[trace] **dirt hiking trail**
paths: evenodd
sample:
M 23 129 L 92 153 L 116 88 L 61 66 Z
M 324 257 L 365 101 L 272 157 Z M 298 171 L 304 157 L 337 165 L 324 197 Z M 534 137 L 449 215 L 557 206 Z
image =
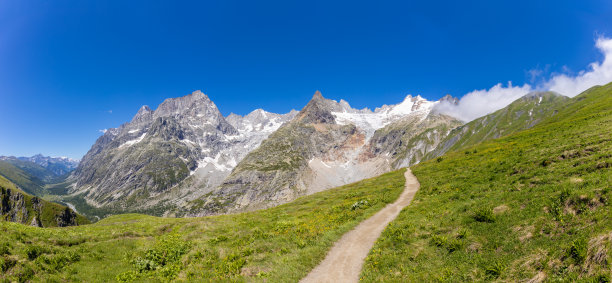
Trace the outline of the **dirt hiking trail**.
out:
M 335 283 L 348 282 L 359 282 L 359 278 L 364 261 L 370 250 L 388 224 L 395 219 L 403 208 L 409 205 L 421 185 L 408 167 L 404 175 L 406 180 L 405 189 L 397 200 L 393 203 L 388 205 L 371 217 L 365 220 L 352 230 L 343 235 L 340 240 L 336 242 L 323 261 L 316 267 L 304 278 L 299 282 L 306 283 L 313 282 L 317 283 L 324 282 L 331 282 Z

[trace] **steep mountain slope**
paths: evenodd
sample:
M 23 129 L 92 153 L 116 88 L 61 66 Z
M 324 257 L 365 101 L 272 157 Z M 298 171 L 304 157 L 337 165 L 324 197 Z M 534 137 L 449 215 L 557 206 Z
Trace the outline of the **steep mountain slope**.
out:
M 370 141 L 368 150 L 371 155 L 386 155 L 390 160 L 393 168 L 398 168 L 407 167 L 417 163 L 424 159 L 426 155 L 440 146 L 442 140 L 446 138 L 452 130 L 463 124 L 458 120 L 449 116 L 431 114 L 425 119 L 410 117 L 405 118 L 390 124 L 376 131 Z
M 569 100 L 567 97 L 553 92 L 535 92 L 528 94 L 505 107 L 495 112 L 482 117 L 454 129 L 444 139 L 437 148 L 426 155 L 424 159 L 429 159 L 437 157 L 449 151 L 455 150 L 464 147 L 474 145 L 487 140 L 494 139 L 513 133 L 530 128 L 534 126 L 544 119 L 554 116 Z
M 87 219 L 77 214 L 69 208 L 53 203 L 48 202 L 37 197 L 28 194 L 22 191 L 14 184 L 4 177 L 0 176 L 0 219 L 6 221 L 15 222 L 28 225 L 40 227 L 71 226 L 90 223 Z
M 191 282 L 296 282 L 307 274 L 325 255 L 330 247 L 345 233 L 390 203 L 395 201 L 404 188 L 404 170 L 398 170 L 381 176 L 301 198 L 293 203 L 255 212 L 199 218 L 162 218 L 132 214 L 112 216 L 94 224 L 62 229 L 41 229 L 0 221 L 0 281 L 65 282 L 113 282 L 117 281 L 160 282 L 186 281 Z
M 412 282 L 435 280 L 457 282 L 493 281 L 532 282 L 552 281 L 583 282 L 606 282 L 610 280 L 610 263 L 612 259 L 612 211 L 610 203 L 612 194 L 612 84 L 595 87 L 571 99 L 552 116 L 530 129 L 448 153 L 440 158 L 418 164 L 411 169 L 422 185 L 412 204 L 388 227 L 369 255 L 362 276 L 362 281 L 375 282 L 385 281 Z
M 184 97 L 167 99 L 154 111 L 147 106 L 143 106 L 131 121 L 115 129 L 110 129 L 100 137 L 85 156 L 73 174 L 75 185 L 71 191 L 72 195 L 79 195 L 86 200 L 89 205 L 120 211 L 144 211 L 155 214 L 160 214 L 172 207 L 184 197 L 197 197 L 209 187 L 218 185 L 248 151 L 256 146 L 285 121 L 291 119 L 293 114 L 277 115 L 256 119 L 257 113 L 244 118 L 232 117 L 238 125 L 243 120 L 250 123 L 256 122 L 260 127 L 242 128 L 238 130 L 223 117 L 214 103 L 203 92 L 197 91 Z M 185 180 L 188 185 L 176 186 Z
M 261 146 L 248 154 L 236 167 L 221 186 L 207 193 L 202 199 L 191 202 L 191 215 L 201 215 L 264 208 L 293 200 L 299 196 L 312 193 L 377 175 L 392 170 L 393 166 L 387 151 L 380 150 L 368 144 L 379 128 L 400 123 L 409 124 L 419 131 L 431 131 L 435 128 L 451 127 L 457 123 L 454 119 L 430 113 L 435 103 L 416 97 L 409 96 L 400 104 L 380 107 L 373 111 L 368 109 L 358 110 L 354 109 L 345 101 L 338 102 L 324 98 L 320 92 L 316 92 L 312 99 L 297 115 L 292 121 L 284 125 L 266 139 Z M 437 143 L 449 131 L 438 131 L 439 135 L 428 140 L 432 144 L 430 148 L 422 148 L 422 152 L 433 149 Z M 416 158 L 413 152 L 404 153 L 403 158 L 408 159 Z

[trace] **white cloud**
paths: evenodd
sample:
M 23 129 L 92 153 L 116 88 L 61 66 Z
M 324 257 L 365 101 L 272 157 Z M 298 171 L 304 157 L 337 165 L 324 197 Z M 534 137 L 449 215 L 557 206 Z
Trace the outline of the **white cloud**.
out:
M 456 105 L 446 101 L 442 102 L 436 106 L 437 112 L 449 115 L 464 121 L 468 122 L 493 112 L 502 108 L 528 93 L 535 90 L 551 90 L 567 96 L 573 97 L 590 88 L 596 85 L 603 85 L 612 82 L 612 39 L 601 37 L 596 40 L 596 47 L 603 53 L 604 57 L 603 62 L 594 62 L 589 65 L 588 70 L 581 71 L 575 76 L 570 75 L 566 67 L 562 68 L 565 74 L 559 74 L 553 75 L 550 79 L 538 84 L 534 89 L 529 83 L 519 87 L 513 85 L 509 82 L 507 88 L 500 83 L 487 90 L 475 90 L 463 96 Z M 527 72 L 532 82 L 535 82 L 542 72 L 536 69 Z
M 442 102 L 435 107 L 437 112 L 446 114 L 467 122 L 488 114 L 500 109 L 506 106 L 517 99 L 532 91 L 531 85 L 526 84 L 522 86 L 514 86 L 509 82 L 507 87 L 505 87 L 500 83 L 487 90 L 475 90 L 463 96 L 456 105 L 446 101 Z
M 107 129 L 106 129 L 97 130 L 101 133 L 104 134 L 107 132 Z
M 558 92 L 564 95 L 572 97 L 577 95 L 593 86 L 606 84 L 612 81 L 612 39 L 601 37 L 596 42 L 596 47 L 603 53 L 604 57 L 603 63 L 596 62 L 590 63 L 588 70 L 580 71 L 576 76 L 572 76 L 565 74 L 554 75 L 549 81 L 545 83 L 543 88 Z

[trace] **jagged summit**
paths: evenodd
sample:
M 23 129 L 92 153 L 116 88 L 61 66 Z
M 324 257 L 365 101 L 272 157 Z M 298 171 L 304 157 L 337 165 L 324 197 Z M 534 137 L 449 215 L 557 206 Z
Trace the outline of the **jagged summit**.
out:
M 304 123 L 321 124 L 335 124 L 335 119 L 331 112 L 333 107 L 334 101 L 324 98 L 320 92 L 321 91 L 316 91 L 312 98 L 304 108 L 299 112 L 297 116 L 299 121 Z
M 205 94 L 200 91 L 194 91 L 192 94 L 176 98 L 170 98 L 161 103 L 154 112 L 154 117 L 158 117 L 171 116 L 180 114 L 197 116 L 199 114 L 203 116 L 212 114 L 217 115 L 221 115 L 216 105 Z
M 87 192 L 86 198 L 89 203 L 99 206 L 111 205 L 120 210 L 128 209 L 133 211 L 136 207 L 150 207 L 161 201 L 177 202 L 181 201 L 181 196 L 197 197 L 220 182 L 247 153 L 258 146 L 271 133 L 295 116 L 295 111 L 281 115 L 257 109 L 243 117 L 235 114 L 223 117 L 216 105 L 202 91 L 196 91 L 188 95 L 164 100 L 154 111 L 147 106 L 141 107 L 130 123 L 126 123 L 115 129 L 110 129 L 98 139 L 86 155 L 74 174 L 76 181 L 75 192 Z M 146 193 L 150 197 L 128 208 L 124 201 L 132 194 Z M 177 188 L 179 196 L 162 194 L 189 177 L 191 186 Z
M 446 102 L 451 104 L 456 105 L 459 103 L 459 99 L 450 95 L 451 94 L 446 94 L 445 96 L 439 99 L 439 102 Z
M 147 121 L 151 119 L 153 111 L 151 110 L 149 106 L 145 105 L 143 105 L 138 111 L 131 121 L 131 123 L 137 123 Z

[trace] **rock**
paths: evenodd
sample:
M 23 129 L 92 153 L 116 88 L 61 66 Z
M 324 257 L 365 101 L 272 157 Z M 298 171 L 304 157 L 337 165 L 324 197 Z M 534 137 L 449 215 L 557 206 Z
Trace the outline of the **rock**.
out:
M 33 217 L 32 222 L 31 220 L 30 226 L 38 227 L 42 227 L 42 225 L 39 221 L 37 217 L 35 217 L 37 216 Z

